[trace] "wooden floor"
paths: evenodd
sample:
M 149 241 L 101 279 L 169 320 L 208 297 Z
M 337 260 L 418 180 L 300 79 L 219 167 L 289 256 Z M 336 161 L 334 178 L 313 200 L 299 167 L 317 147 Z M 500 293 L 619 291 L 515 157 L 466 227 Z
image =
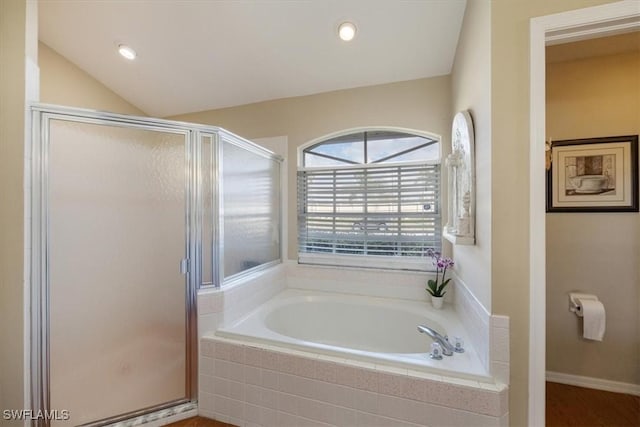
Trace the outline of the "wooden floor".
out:
M 195 417 L 176 422 L 168 425 L 167 427 L 235 427 L 230 424 L 225 423 L 201 417 Z
M 615 393 L 573 386 L 555 383 L 546 382 L 546 427 L 586 427 L 599 426 L 616 427 L 629 426 L 640 427 L 640 397 L 625 394 Z

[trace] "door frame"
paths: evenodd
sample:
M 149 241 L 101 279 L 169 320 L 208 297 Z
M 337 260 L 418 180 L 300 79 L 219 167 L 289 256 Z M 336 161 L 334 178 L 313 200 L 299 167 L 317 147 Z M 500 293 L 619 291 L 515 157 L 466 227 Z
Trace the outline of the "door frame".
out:
M 530 193 L 529 232 L 529 278 L 530 300 L 529 335 L 529 400 L 528 423 L 531 426 L 545 425 L 545 385 L 546 369 L 545 365 L 546 349 L 546 240 L 545 236 L 546 222 L 545 200 L 546 196 L 544 159 L 545 153 L 546 129 L 545 117 L 546 111 L 545 88 L 545 46 L 640 30 L 640 8 L 636 0 L 625 0 L 618 2 L 533 18 L 530 21 L 530 168 L 529 186 Z

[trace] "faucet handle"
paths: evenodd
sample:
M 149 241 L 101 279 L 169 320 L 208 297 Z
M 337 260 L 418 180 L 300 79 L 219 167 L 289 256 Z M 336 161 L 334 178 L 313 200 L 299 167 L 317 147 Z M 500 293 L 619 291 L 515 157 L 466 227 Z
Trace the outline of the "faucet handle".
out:
M 465 352 L 464 347 L 464 342 L 462 338 L 458 337 L 454 337 L 454 341 L 453 346 L 454 351 L 459 353 L 463 353 Z
M 430 358 L 434 359 L 435 360 L 440 360 L 443 358 L 442 353 L 443 355 L 443 350 L 442 346 L 438 343 L 434 341 L 431 345 L 431 349 Z

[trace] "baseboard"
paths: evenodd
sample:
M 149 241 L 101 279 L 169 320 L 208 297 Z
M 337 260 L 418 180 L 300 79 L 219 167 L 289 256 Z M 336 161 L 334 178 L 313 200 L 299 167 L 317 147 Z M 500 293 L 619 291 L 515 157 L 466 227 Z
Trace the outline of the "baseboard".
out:
M 613 381 L 590 377 L 567 374 L 550 371 L 546 371 L 546 380 L 552 382 L 589 388 L 613 392 L 635 395 L 640 397 L 640 385 L 636 384 Z

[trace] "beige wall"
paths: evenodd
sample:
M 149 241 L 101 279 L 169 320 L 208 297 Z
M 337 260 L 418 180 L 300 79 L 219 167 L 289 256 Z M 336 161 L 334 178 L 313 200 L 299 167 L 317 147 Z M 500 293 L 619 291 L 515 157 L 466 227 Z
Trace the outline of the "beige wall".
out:
M 363 126 L 393 126 L 428 131 L 442 136 L 443 144 L 448 147 L 450 143 L 451 100 L 449 76 L 439 77 L 325 93 L 316 95 L 283 99 L 230 108 L 175 116 L 170 119 L 217 125 L 249 139 L 287 135 L 289 143 L 289 157 L 288 189 L 295 189 L 297 148 L 308 141 L 336 131 Z M 295 197 L 289 197 L 289 228 L 288 255 L 290 259 L 297 259 L 297 217 Z
M 491 63 L 488 59 L 491 54 L 491 3 L 481 0 L 468 0 L 452 74 L 452 116 L 458 111 L 469 109 L 474 120 L 476 168 L 476 246 L 454 246 L 454 256 L 457 273 L 486 308 L 491 312 Z
M 40 68 L 40 102 L 125 114 L 138 115 L 146 115 L 144 112 L 123 99 L 94 78 L 40 41 L 39 45 L 38 64 Z
M 0 4 L 0 237 L 0 410 L 25 408 L 25 392 L 28 386 L 25 382 L 24 326 L 25 307 L 24 290 L 24 175 L 26 130 L 25 115 L 27 100 L 37 99 L 37 69 L 36 65 L 37 47 L 35 32 L 37 17 L 37 4 L 23 0 L 2 0 Z M 21 425 L 24 423 L 3 420 L 2 425 Z
M 529 127 L 529 18 L 606 3 L 608 0 L 493 0 L 491 12 L 492 20 L 491 64 L 492 72 L 492 268 L 492 312 L 510 316 L 510 364 L 511 368 L 510 391 L 510 423 L 514 426 L 527 425 L 529 352 Z
M 640 384 L 640 213 L 548 213 L 547 218 L 547 370 L 569 374 Z M 555 140 L 640 134 L 640 50 L 636 52 L 547 64 L 547 138 L 551 137 Z M 582 321 L 568 310 L 568 293 L 576 290 L 597 295 L 606 307 L 607 329 L 603 343 L 581 339 Z

